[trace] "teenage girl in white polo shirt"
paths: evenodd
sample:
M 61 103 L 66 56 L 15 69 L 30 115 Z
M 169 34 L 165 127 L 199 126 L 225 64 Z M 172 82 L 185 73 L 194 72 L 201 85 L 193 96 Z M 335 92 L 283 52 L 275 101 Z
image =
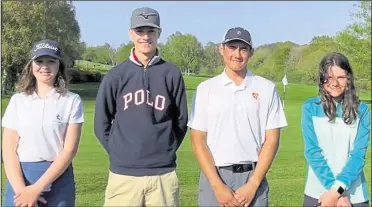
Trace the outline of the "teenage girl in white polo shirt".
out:
M 72 161 L 77 151 L 82 125 L 84 121 L 82 101 L 79 95 L 69 92 L 66 88 L 65 66 L 61 60 L 59 43 L 51 40 L 43 40 L 34 44 L 31 53 L 31 59 L 27 64 L 22 72 L 17 88 L 18 93 L 12 96 L 5 112 L 2 122 L 4 128 L 2 148 L 4 167 L 8 181 L 5 188 L 4 201 L 4 206 L 33 206 L 41 200 L 49 206 L 75 206 L 75 185 L 72 165 Z
M 370 140 L 370 111 L 366 103 L 360 102 L 357 96 L 354 81 L 353 72 L 348 60 L 343 54 L 337 53 L 331 53 L 323 58 L 319 67 L 319 96 L 311 98 L 303 104 L 302 113 L 302 129 L 305 147 L 305 157 L 308 165 L 303 206 L 352 206 L 356 207 L 365 206 L 369 206 L 369 196 L 366 179 L 363 170 L 365 163 L 365 156 Z

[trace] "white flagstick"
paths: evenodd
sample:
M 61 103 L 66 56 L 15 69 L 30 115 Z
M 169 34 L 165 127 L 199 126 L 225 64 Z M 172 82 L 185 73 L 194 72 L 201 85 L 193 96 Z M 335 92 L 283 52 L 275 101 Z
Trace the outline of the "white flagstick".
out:
M 283 110 L 284 108 L 285 103 L 284 105 L 285 102 L 285 96 L 286 92 L 285 88 L 286 90 L 286 85 L 284 85 L 284 91 L 283 104 Z
M 283 104 L 283 108 L 284 110 L 284 106 L 285 98 L 286 91 L 285 88 L 286 90 L 286 85 L 288 85 L 288 81 L 286 75 L 287 74 L 285 74 L 282 80 L 282 82 L 284 86 L 284 91 Z

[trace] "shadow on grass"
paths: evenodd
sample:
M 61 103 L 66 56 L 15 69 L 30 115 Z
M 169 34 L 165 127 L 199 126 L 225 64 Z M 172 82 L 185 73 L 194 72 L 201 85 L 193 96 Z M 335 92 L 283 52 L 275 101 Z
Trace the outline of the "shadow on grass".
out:
M 211 78 L 217 75 L 196 75 L 193 77 L 198 77 L 207 78 Z
M 368 104 L 372 104 L 372 100 L 361 100 L 361 102 L 364 102 Z
M 69 90 L 74 93 L 76 93 L 80 95 L 82 99 L 87 100 L 95 100 L 97 95 L 97 93 L 99 86 L 100 83 L 81 83 L 77 84 L 70 84 L 69 86 Z
M 76 84 L 70 84 L 69 86 L 69 90 L 80 95 L 82 99 L 87 100 L 95 100 L 96 98 L 97 92 L 99 87 L 99 83 L 80 83 Z M 194 92 L 192 91 L 196 90 L 196 86 L 192 87 L 187 87 L 186 90 L 190 92 Z

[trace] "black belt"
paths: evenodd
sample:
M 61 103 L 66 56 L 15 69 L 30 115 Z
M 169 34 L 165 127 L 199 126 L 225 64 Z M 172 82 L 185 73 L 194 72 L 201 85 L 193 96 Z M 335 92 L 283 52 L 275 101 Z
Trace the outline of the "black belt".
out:
M 233 171 L 233 173 L 241 173 L 251 171 L 253 170 L 257 163 L 255 161 L 254 163 L 246 164 L 235 164 L 228 166 L 217 167 L 220 169 L 223 169 Z

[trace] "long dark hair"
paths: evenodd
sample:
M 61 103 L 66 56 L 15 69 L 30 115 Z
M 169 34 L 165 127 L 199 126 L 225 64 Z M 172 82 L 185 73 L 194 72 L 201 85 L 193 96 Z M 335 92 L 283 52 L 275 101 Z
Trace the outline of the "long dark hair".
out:
M 337 66 L 346 71 L 347 77 L 347 84 L 343 94 L 341 98 L 342 110 L 342 118 L 345 123 L 349 125 L 353 123 L 356 120 L 359 103 L 360 102 L 355 89 L 353 71 L 351 66 L 347 58 L 343 54 L 336 52 L 334 52 L 324 56 L 319 65 L 319 78 L 318 82 L 319 90 L 319 94 L 324 111 L 330 121 L 334 121 L 336 114 L 336 106 L 335 101 L 331 95 L 324 89 L 324 84 L 328 83 L 328 73 L 329 69 L 333 66 Z

